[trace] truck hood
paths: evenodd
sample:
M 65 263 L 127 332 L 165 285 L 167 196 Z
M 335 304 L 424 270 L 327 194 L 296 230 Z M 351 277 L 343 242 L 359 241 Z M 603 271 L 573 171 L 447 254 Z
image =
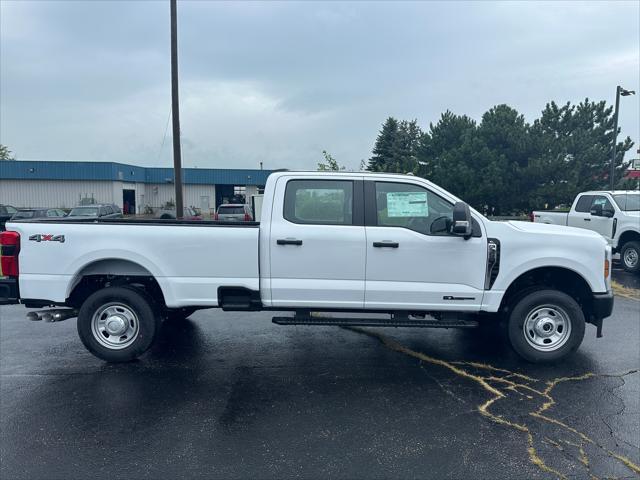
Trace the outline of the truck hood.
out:
M 640 218 L 640 211 L 624 211 L 622 212 L 625 217 Z
M 557 235 L 578 236 L 583 238 L 588 237 L 604 239 L 599 233 L 584 229 L 559 225 L 536 223 L 521 221 L 509 221 L 508 224 L 518 230 L 529 233 L 550 234 Z

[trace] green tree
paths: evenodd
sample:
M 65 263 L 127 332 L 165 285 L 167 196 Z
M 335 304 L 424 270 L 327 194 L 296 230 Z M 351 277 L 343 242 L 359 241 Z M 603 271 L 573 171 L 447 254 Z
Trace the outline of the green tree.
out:
M 332 155 L 323 149 L 322 154 L 324 158 L 324 162 L 319 162 L 317 165 L 317 171 L 338 171 L 345 170 L 345 166 L 340 166 L 336 160 L 334 159 Z
M 418 162 L 418 155 L 423 136 L 423 132 L 418 125 L 416 120 L 398 122 L 394 117 L 389 117 L 383 125 L 374 145 L 373 154 L 369 161 L 367 169 L 371 171 L 376 171 L 398 173 L 407 173 L 412 172 L 417 168 Z
M 586 99 L 577 105 L 572 105 L 568 102 L 560 108 L 555 102 L 547 104 L 540 117 L 532 126 L 532 140 L 535 145 L 535 155 L 531 158 L 527 172 L 531 179 L 530 205 L 538 208 L 546 204 L 552 205 L 569 204 L 578 192 L 587 190 L 608 188 L 614 124 L 613 107 L 607 107 L 605 101 L 595 102 Z M 628 137 L 618 142 L 615 163 L 616 177 L 620 179 L 629 162 L 624 161 L 624 154 L 633 147 L 633 141 Z
M 397 140 L 399 123 L 394 117 L 388 117 L 379 133 L 374 145 L 373 154 L 369 161 L 367 168 L 370 171 L 387 172 L 394 156 L 395 144 Z
M 14 159 L 11 155 L 12 152 L 9 150 L 7 146 L 0 144 L 0 160 L 14 160 Z
M 504 215 L 527 212 L 531 209 L 569 204 L 580 191 L 608 188 L 613 134 L 613 123 L 612 107 L 607 107 L 606 102 L 592 102 L 587 99 L 576 105 L 567 104 L 560 106 L 553 102 L 547 104 L 540 117 L 530 124 L 514 109 L 506 105 L 497 105 L 484 114 L 479 125 L 468 117 L 447 111 L 421 135 L 416 147 L 408 147 L 402 136 L 415 129 L 415 122 L 396 121 L 397 127 L 393 136 L 389 135 L 388 119 L 379 135 L 370 166 L 381 163 L 380 171 L 405 172 L 413 160 L 411 151 L 417 151 L 414 173 L 430 180 L 455 194 L 480 211 Z M 628 137 L 618 143 L 616 159 L 617 185 L 626 186 L 622 178 L 629 161 L 624 161 L 624 155 L 634 145 Z

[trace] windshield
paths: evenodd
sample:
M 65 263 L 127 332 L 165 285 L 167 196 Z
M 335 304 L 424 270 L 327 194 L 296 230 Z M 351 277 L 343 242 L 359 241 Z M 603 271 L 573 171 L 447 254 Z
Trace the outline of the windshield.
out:
M 614 200 L 621 210 L 626 211 L 640 211 L 640 194 L 617 194 L 613 196 Z
M 98 208 L 96 207 L 79 207 L 81 208 L 76 208 L 72 209 L 69 215 L 70 216 L 98 216 Z

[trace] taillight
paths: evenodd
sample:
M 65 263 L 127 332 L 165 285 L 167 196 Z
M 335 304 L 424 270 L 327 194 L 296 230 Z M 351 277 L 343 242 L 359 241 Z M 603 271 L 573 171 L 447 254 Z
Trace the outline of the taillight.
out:
M 250 221 L 251 219 L 249 214 L 247 213 L 245 213 L 244 216 L 244 221 Z
M 529 215 L 529 220 L 532 222 L 536 221 L 534 219 L 534 213 L 532 210 Z
M 218 214 L 216 211 L 214 214 L 214 220 L 218 220 L 219 218 Z
M 610 274 L 610 261 L 607 259 L 605 259 L 604 264 L 604 276 L 605 280 L 609 278 Z
M 0 233 L 0 276 L 4 276 L 17 277 L 19 273 L 18 260 L 18 256 L 20 249 L 20 237 L 19 233 L 12 231 L 5 231 Z

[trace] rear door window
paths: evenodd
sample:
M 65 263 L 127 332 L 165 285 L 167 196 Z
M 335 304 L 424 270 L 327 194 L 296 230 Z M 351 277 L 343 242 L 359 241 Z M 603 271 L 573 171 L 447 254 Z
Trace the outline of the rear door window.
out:
M 284 201 L 284 218 L 292 223 L 305 224 L 348 225 L 353 225 L 353 181 L 321 180 L 292 180 L 287 183 Z

